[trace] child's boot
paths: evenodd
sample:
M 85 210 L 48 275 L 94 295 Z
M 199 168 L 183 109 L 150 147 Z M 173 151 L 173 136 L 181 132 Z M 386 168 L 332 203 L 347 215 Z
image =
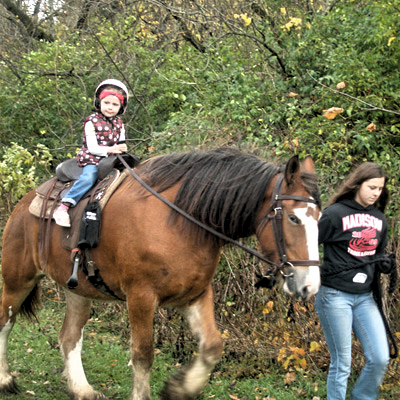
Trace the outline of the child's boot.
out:
M 61 204 L 56 210 L 53 214 L 53 217 L 56 223 L 57 224 L 64 227 L 69 227 L 71 226 L 70 222 L 70 218 L 68 212 L 69 208 L 66 204 Z

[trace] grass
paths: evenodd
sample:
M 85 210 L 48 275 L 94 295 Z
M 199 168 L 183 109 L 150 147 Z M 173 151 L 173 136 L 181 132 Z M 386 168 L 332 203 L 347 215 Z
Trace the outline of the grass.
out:
M 28 400 L 36 399 L 45 400 L 68 400 L 65 381 L 62 376 L 63 363 L 59 349 L 57 337 L 61 328 L 64 308 L 63 303 L 54 303 L 51 308 L 45 305 L 39 313 L 39 324 L 22 318 L 18 319 L 9 339 L 9 357 L 10 369 L 16 377 L 21 393 L 15 396 L 0 396 L 0 398 Z M 117 332 L 107 332 L 104 326 L 108 324 L 99 318 L 91 318 L 86 326 L 82 358 L 88 381 L 98 390 L 102 391 L 109 399 L 120 400 L 128 400 L 131 392 L 132 382 L 132 374 L 129 365 L 129 339 Z M 221 363 L 211 376 L 209 382 L 199 400 L 214 399 L 222 400 L 237 399 L 268 399 L 291 400 L 295 398 L 311 399 L 315 396 L 324 396 L 323 381 L 319 384 L 308 378 L 300 375 L 300 380 L 294 375 L 278 373 L 272 369 L 259 372 L 258 376 L 243 378 L 233 378 L 242 367 L 239 362 Z M 180 366 L 172 356 L 170 348 L 157 349 L 151 377 L 152 396 L 155 400 L 164 383 Z
M 9 355 L 10 369 L 16 377 L 21 392 L 13 399 L 68 400 L 65 381 L 62 376 L 63 362 L 60 354 L 57 338 L 63 321 L 64 305 L 62 301 L 50 301 L 45 299 L 44 305 L 39 314 L 39 323 L 19 318 L 10 336 L 9 345 Z M 317 370 L 312 373 L 300 372 L 293 370 L 285 370 L 280 366 L 264 360 L 258 360 L 253 356 L 245 356 L 234 359 L 226 359 L 217 365 L 199 400 L 289 400 L 298 399 L 317 400 L 326 398 L 325 373 Z M 125 329 L 117 329 L 110 323 L 109 314 L 94 314 L 85 327 L 82 359 L 88 381 L 98 390 L 103 392 L 110 400 L 128 400 L 132 389 L 132 374 L 129 365 L 129 340 Z M 151 377 L 152 396 L 155 400 L 164 383 L 180 366 L 173 354 L 171 343 L 164 346 L 160 345 L 156 352 Z M 400 388 L 390 387 L 381 394 L 380 400 L 400 399 Z M 10 400 L 10 397 L 0 396 L 0 398 Z

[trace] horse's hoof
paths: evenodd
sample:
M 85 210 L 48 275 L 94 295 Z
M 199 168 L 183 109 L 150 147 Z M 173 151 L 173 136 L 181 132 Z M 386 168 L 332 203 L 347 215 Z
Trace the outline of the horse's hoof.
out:
M 101 393 L 96 391 L 92 391 L 89 395 L 89 393 L 82 394 L 72 393 L 69 394 L 70 397 L 70 400 L 108 400 L 108 399 L 105 395 Z
M 0 394 L 9 395 L 19 394 L 20 392 L 16 382 L 15 377 L 14 378 L 13 376 L 6 380 L 8 382 L 1 383 L 0 386 Z
M 195 400 L 200 393 L 196 394 L 189 394 L 185 391 L 184 386 L 184 380 L 186 375 L 185 370 L 181 370 L 171 377 L 171 379 L 167 382 L 165 384 L 161 391 L 159 396 L 160 400 Z

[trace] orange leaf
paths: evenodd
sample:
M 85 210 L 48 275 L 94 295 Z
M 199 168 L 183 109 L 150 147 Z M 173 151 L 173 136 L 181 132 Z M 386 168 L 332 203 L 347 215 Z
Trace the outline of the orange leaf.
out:
M 323 116 L 328 119 L 333 119 L 339 114 L 344 112 L 344 109 L 336 107 L 332 107 L 327 110 L 323 110 L 324 113 Z
M 367 131 L 371 132 L 377 129 L 375 124 L 373 123 L 372 123 L 368 125 L 366 129 Z
M 303 358 L 299 359 L 298 358 L 298 362 L 297 360 L 299 366 L 304 370 L 306 367 L 306 360 Z

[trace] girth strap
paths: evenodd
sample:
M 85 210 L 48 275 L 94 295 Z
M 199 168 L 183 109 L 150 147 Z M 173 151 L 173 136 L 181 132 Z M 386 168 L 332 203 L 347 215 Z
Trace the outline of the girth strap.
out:
M 84 251 L 85 262 L 83 262 L 83 266 L 82 270 L 91 284 L 97 289 L 104 294 L 112 297 L 118 300 L 125 301 L 127 299 L 123 299 L 118 296 L 110 289 L 101 276 L 100 272 L 95 263 L 92 256 L 90 248 L 86 248 Z

